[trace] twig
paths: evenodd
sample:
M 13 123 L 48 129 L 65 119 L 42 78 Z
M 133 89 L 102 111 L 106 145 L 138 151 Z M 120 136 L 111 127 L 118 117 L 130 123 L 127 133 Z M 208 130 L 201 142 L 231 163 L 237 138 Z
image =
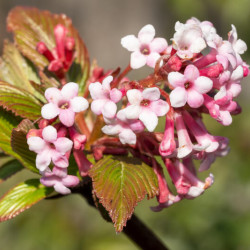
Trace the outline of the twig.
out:
M 138 246 L 142 249 L 147 250 L 168 250 L 154 233 L 135 215 L 133 215 L 129 221 L 128 221 L 126 226 L 123 231 L 127 236 L 130 240 L 131 240 Z M 74 193 L 78 193 L 85 198 L 89 205 L 90 205 L 96 208 L 92 193 L 92 185 L 91 178 L 85 176 L 83 180 L 76 188 L 72 189 L 73 194 Z M 108 220 L 106 221 L 110 221 L 112 220 Z

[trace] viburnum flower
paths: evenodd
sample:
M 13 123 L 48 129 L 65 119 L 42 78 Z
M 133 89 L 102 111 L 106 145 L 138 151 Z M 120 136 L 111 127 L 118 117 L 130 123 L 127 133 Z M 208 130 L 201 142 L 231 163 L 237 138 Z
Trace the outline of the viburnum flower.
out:
M 44 185 L 48 187 L 54 187 L 55 191 L 59 193 L 64 195 L 72 193 L 71 192 L 71 191 L 69 188 L 69 187 L 73 187 L 79 184 L 79 178 L 75 176 L 71 175 L 67 175 L 67 171 L 66 169 L 62 169 L 65 171 L 60 170 L 59 168 L 55 166 L 52 171 L 50 169 L 44 173 L 43 177 L 40 180 L 40 182 Z M 61 173 L 63 172 L 64 174 Z
M 109 119 L 114 118 L 117 110 L 117 106 L 116 103 L 120 101 L 122 97 L 122 92 L 116 88 L 111 89 L 110 84 L 113 80 L 113 76 L 108 76 L 102 81 L 102 85 L 100 82 L 90 83 L 89 88 L 90 94 L 93 100 L 91 104 L 91 109 L 94 113 L 98 115 L 103 114 L 103 116 Z
M 58 137 L 56 129 L 52 126 L 46 126 L 42 131 L 41 137 L 37 136 L 32 136 L 28 137 L 27 142 L 29 146 L 29 150 L 33 151 L 37 153 L 36 162 L 36 166 L 41 172 L 46 171 L 51 161 L 57 166 L 61 168 L 68 168 L 68 159 L 65 154 L 71 150 L 73 143 L 71 140 L 65 137 Z
M 131 68 L 136 69 L 140 68 L 147 64 L 149 66 L 154 68 L 157 60 L 159 59 L 161 53 L 165 50 L 166 50 L 168 45 L 166 40 L 163 38 L 154 38 L 155 36 L 155 31 L 154 27 L 150 24 L 148 24 L 141 29 L 138 34 L 138 38 L 137 38 L 133 35 L 129 35 L 122 38 L 121 41 L 122 46 L 127 49 L 127 50 L 132 52 L 131 56 L 130 63 Z
M 186 59 L 192 59 L 195 53 L 199 53 L 207 47 L 206 43 L 203 37 L 203 33 L 202 30 L 198 24 L 192 23 L 188 23 L 184 24 L 179 22 L 176 22 L 175 26 L 176 34 L 175 32 L 173 39 L 172 37 L 173 44 L 173 48 L 177 51 L 177 55 L 181 58 Z
M 236 55 L 237 63 L 237 65 L 242 64 L 243 62 L 240 55 L 245 53 L 244 52 L 247 50 L 247 46 L 246 44 L 243 40 L 239 39 L 238 38 L 237 31 L 234 25 L 232 25 L 232 29 L 229 33 L 228 35 L 228 39 L 232 46 Z
M 170 94 L 170 101 L 172 106 L 177 108 L 184 106 L 187 102 L 191 108 L 198 108 L 203 104 L 204 100 L 203 94 L 207 93 L 212 89 L 213 85 L 212 80 L 204 76 L 200 76 L 199 70 L 193 65 L 188 65 L 185 70 L 183 74 L 177 72 L 173 72 L 169 73 L 168 78 L 169 83 L 174 89 Z
M 136 133 L 142 132 L 145 128 L 142 122 L 136 119 L 128 119 L 126 118 L 125 109 L 121 109 L 117 114 L 116 119 L 110 120 L 105 119 L 105 121 L 107 125 L 102 128 L 102 132 L 108 135 L 118 135 L 120 140 L 122 144 L 128 144 L 132 145 L 136 144 Z
M 169 110 L 169 106 L 167 102 L 160 99 L 160 90 L 156 87 L 152 87 L 154 88 L 147 88 L 142 91 L 141 91 L 137 89 L 128 90 L 127 92 L 127 96 L 129 103 L 129 104 L 124 110 L 125 115 L 127 119 L 138 119 L 142 121 L 142 122 L 148 130 L 148 131 L 152 132 L 156 127 L 158 123 L 158 116 L 164 116 Z
M 85 98 L 78 96 L 78 84 L 72 82 L 69 83 L 65 84 L 61 90 L 54 88 L 48 88 L 45 92 L 45 96 L 49 103 L 43 106 L 41 111 L 42 117 L 49 120 L 54 118 L 58 116 L 63 125 L 70 127 L 74 124 L 75 113 L 83 111 L 87 109 L 89 105 L 87 100 Z

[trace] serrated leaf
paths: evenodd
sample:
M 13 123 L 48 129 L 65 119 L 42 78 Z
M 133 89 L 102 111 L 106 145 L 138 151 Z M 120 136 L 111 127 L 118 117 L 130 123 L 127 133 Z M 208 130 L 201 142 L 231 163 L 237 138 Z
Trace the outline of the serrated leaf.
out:
M 23 167 L 21 163 L 16 160 L 11 160 L 3 164 L 0 168 L 0 183 L 1 183 L 10 177 L 18 172 L 23 169 Z
M 45 101 L 44 97 L 40 94 L 35 91 L 30 82 L 31 81 L 35 82 L 39 85 L 41 84 L 38 75 L 34 66 L 30 61 L 24 58 L 18 50 L 15 45 L 6 40 L 4 43 L 3 55 L 0 59 L 0 79 L 8 83 L 17 87 L 25 90 L 34 95 L 42 101 Z
M 26 136 L 29 130 L 35 128 L 32 122 L 26 119 L 24 119 L 17 127 L 12 130 L 11 139 L 11 146 L 14 152 L 18 154 L 19 158 L 19 159 L 25 167 L 34 172 L 38 173 L 38 171 L 35 165 L 36 154 L 34 152 L 30 151 L 27 142 Z
M 15 114 L 25 118 L 30 118 L 28 119 L 34 120 L 38 119 L 41 115 L 41 103 L 31 94 L 23 89 L 19 88 L 7 83 L 0 81 L 0 105 L 4 107 L 5 109 L 10 110 Z
M 23 166 L 33 171 L 34 172 L 38 173 L 38 171 L 35 167 L 35 155 L 34 153 L 28 150 L 28 145 L 27 146 L 26 137 L 25 135 L 25 141 L 21 145 L 21 147 L 24 147 L 25 154 L 25 157 L 23 158 L 17 153 L 13 151 L 11 144 L 11 142 L 12 130 L 16 127 L 17 127 L 21 120 L 21 118 L 19 117 L 14 116 L 14 114 L 10 112 L 5 110 L 1 107 L 0 108 L 0 135 L 1 139 L 0 142 L 0 146 L 1 150 L 3 150 L 5 154 L 10 155 L 17 159 L 19 161 L 20 161 Z M 33 153 L 32 159 L 30 159 L 31 157 L 30 152 Z M 26 152 L 25 150 L 29 151 Z M 25 158 L 27 157 L 28 159 Z
M 96 195 L 101 203 L 109 213 L 117 232 L 121 232 L 127 221 L 131 216 L 137 203 L 141 201 L 147 195 L 149 200 L 158 194 L 158 185 L 157 178 L 152 168 L 139 160 L 131 157 L 119 157 L 107 156 L 95 164 L 91 169 L 89 173 L 93 181 L 93 188 Z
M 15 157 L 17 154 L 13 152 L 13 151 L 11 147 L 10 141 L 12 129 L 15 127 L 20 123 L 21 119 L 20 117 L 13 116 L 15 115 L 9 111 L 4 110 L 1 106 L 0 108 L 0 136 L 1 138 L 0 143 L 0 147 L 6 154 L 11 155 Z
M 73 27 L 71 19 L 70 19 L 63 14 L 52 14 L 47 11 L 42 11 L 35 8 L 25 7 L 16 7 L 10 11 L 7 20 L 7 28 L 14 33 L 15 42 L 23 54 L 27 57 L 42 70 L 49 64 L 48 60 L 43 56 L 39 54 L 36 50 L 37 43 L 41 41 L 45 43 L 50 50 L 51 50 L 55 47 L 54 28 L 59 23 L 63 25 L 67 28 L 69 36 L 75 38 L 75 60 L 69 74 L 69 80 L 77 82 L 79 85 L 79 93 L 82 94 L 89 74 L 89 59 L 87 50 L 77 30 Z
M 53 192 L 53 188 L 49 188 L 44 186 L 40 183 L 39 179 L 30 179 L 16 186 L 3 196 L 0 200 L 0 222 L 8 220 L 14 217 L 22 212 L 26 210 L 41 200 L 45 198 L 50 194 Z

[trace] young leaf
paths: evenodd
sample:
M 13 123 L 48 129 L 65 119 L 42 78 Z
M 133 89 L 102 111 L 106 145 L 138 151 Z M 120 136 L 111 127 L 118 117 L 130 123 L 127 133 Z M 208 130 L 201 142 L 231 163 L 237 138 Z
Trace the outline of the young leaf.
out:
M 8 220 L 14 217 L 22 212 L 26 210 L 41 200 L 45 198 L 50 194 L 53 192 L 53 188 L 49 188 L 44 186 L 40 183 L 39 179 L 30 179 L 16 186 L 3 196 L 0 200 L 0 222 Z
M 16 160 L 11 160 L 3 164 L 0 168 L 0 183 L 1 183 L 16 173 L 23 169 L 23 167 L 21 163 Z
M 18 154 L 19 157 L 18 157 L 21 162 L 24 166 L 32 171 L 37 173 L 38 171 L 35 165 L 36 154 L 34 152 L 30 151 L 27 142 L 26 136 L 29 130 L 35 128 L 32 122 L 26 119 L 24 119 L 17 127 L 12 130 L 11 139 L 11 146 L 14 152 Z
M 152 168 L 139 160 L 131 157 L 119 157 L 107 156 L 95 164 L 91 169 L 89 173 L 93 181 L 94 192 L 99 199 L 101 203 L 109 213 L 117 232 L 121 232 L 127 221 L 131 216 L 137 203 L 139 202 L 147 195 L 149 200 L 158 194 L 158 185 L 157 178 Z
M 4 82 L 0 81 L 0 105 L 4 107 L 5 109 L 10 110 L 15 114 L 25 118 L 30 118 L 28 119 L 34 120 L 38 119 L 41 115 L 41 103 L 31 94 L 25 90 L 14 86 Z
M 20 117 L 16 117 L 12 112 L 4 110 L 0 105 L 0 136 L 1 138 L 0 143 L 0 147 L 6 154 L 11 155 L 15 157 L 17 156 L 17 154 L 13 152 L 12 147 L 11 149 L 10 141 L 12 129 L 18 125 L 20 123 L 21 119 Z
M 75 60 L 69 74 L 70 81 L 76 81 L 79 85 L 79 93 L 82 94 L 89 74 L 89 59 L 87 50 L 77 31 L 73 26 L 71 20 L 63 14 L 52 14 L 47 11 L 42 11 L 35 8 L 25 7 L 18 6 L 11 10 L 7 19 L 7 28 L 14 33 L 15 42 L 22 53 L 42 70 L 49 64 L 47 59 L 36 51 L 37 43 L 41 41 L 45 43 L 47 47 L 51 50 L 55 47 L 54 28 L 59 23 L 65 26 L 68 31 L 68 36 L 73 37 L 75 41 Z
M 31 81 L 35 82 L 39 85 L 41 84 L 38 75 L 34 66 L 30 61 L 25 59 L 18 50 L 15 45 L 6 40 L 4 43 L 3 55 L 0 59 L 0 79 L 10 84 L 29 92 L 38 98 L 42 101 L 45 102 L 44 96 L 40 94 L 35 91 L 30 82 Z

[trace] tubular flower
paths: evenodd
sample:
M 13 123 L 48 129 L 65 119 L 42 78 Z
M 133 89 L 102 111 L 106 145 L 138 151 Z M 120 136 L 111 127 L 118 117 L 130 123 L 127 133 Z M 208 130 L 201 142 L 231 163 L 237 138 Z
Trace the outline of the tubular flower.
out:
M 56 88 L 48 88 L 45 92 L 45 97 L 49 103 L 43 106 L 41 111 L 42 117 L 49 120 L 54 118 L 58 116 L 63 125 L 69 127 L 73 126 L 75 117 L 75 113 L 83 111 L 87 109 L 89 105 L 87 100 L 85 98 L 77 96 L 78 94 L 78 84 L 71 82 L 63 86 L 64 87 L 60 90 Z
M 138 34 L 138 38 L 137 38 L 133 35 L 129 35 L 122 38 L 121 41 L 122 46 L 127 49 L 127 50 L 132 52 L 130 62 L 131 68 L 136 69 L 140 68 L 147 64 L 150 67 L 155 67 L 156 62 L 160 57 L 160 53 L 161 53 L 165 50 L 166 50 L 168 45 L 166 40 L 163 38 L 154 38 L 155 36 L 155 30 L 153 26 L 149 24 L 148 24 L 141 29 Z
M 61 168 L 67 168 L 69 163 L 68 164 L 68 159 L 65 154 L 70 151 L 72 147 L 73 143 L 72 141 L 65 137 L 58 137 L 56 129 L 52 126 L 46 126 L 42 131 L 41 137 L 37 136 L 32 136 L 28 137 L 27 142 L 31 151 L 37 152 L 36 163 L 36 167 L 42 172 L 48 169 L 48 167 L 51 161 L 57 166 Z

